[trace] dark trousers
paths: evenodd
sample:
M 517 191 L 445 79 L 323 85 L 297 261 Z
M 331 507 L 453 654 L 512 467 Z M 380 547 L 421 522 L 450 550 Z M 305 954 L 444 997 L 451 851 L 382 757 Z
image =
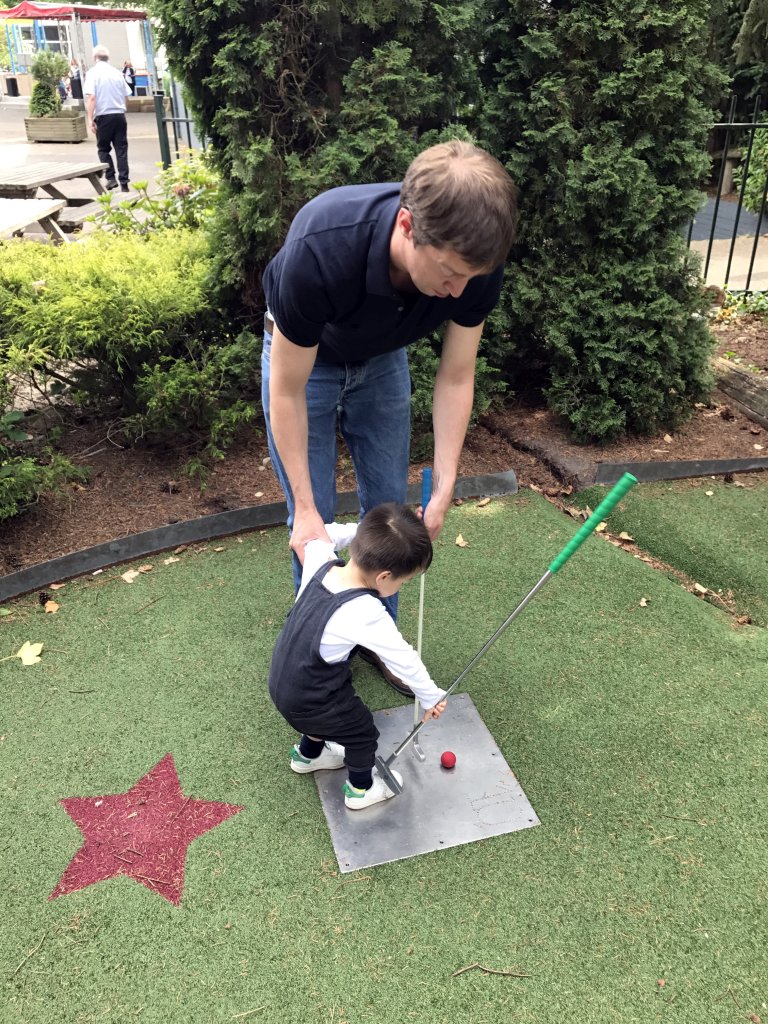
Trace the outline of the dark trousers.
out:
M 337 700 L 316 713 L 294 714 L 283 711 L 278 700 L 271 694 L 278 708 L 291 726 L 300 733 L 321 739 L 334 741 L 345 747 L 345 763 L 350 771 L 365 772 L 374 767 L 379 734 L 370 711 L 354 691 L 350 683 L 343 688 Z
M 126 114 L 116 113 L 101 115 L 95 119 L 97 148 L 99 160 L 107 165 L 106 180 L 115 180 L 115 170 L 110 151 L 114 148 L 117 166 L 117 176 L 121 185 L 128 185 L 129 179 L 127 129 Z

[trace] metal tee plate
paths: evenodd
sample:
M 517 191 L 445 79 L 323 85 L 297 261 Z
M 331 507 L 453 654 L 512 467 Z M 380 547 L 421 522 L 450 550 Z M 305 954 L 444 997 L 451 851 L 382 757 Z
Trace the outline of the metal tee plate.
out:
M 315 777 L 341 874 L 524 829 L 541 823 L 467 693 L 450 697 L 447 710 L 439 720 L 430 722 L 417 734 L 426 762 L 420 763 L 410 746 L 390 765 L 403 775 L 403 793 L 362 811 L 350 811 L 345 807 L 342 788 L 346 775 L 344 770 L 315 772 Z M 413 727 L 413 705 L 407 705 L 374 713 L 374 719 L 380 732 L 379 753 L 385 760 Z M 457 765 L 449 771 L 441 767 L 440 756 L 445 749 L 455 752 Z

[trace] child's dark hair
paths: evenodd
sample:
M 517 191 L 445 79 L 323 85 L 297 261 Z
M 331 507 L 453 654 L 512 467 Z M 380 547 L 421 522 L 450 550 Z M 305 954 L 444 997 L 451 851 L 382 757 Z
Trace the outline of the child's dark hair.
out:
M 431 563 L 433 555 L 432 543 L 423 522 L 410 508 L 394 503 L 387 503 L 376 506 L 366 513 L 350 546 L 350 554 L 357 565 L 365 572 L 375 572 L 390 571 L 394 577 L 405 577 L 419 571 L 425 571 Z

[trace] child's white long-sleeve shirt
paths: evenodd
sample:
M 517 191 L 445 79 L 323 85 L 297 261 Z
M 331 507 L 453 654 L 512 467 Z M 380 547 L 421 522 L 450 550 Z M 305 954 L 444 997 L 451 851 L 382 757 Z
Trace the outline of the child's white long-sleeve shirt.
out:
M 425 709 L 431 708 L 443 698 L 445 691 L 436 686 L 414 648 L 406 642 L 380 599 L 368 594 L 361 594 L 358 598 L 348 601 L 331 616 L 322 635 L 319 651 L 324 661 L 335 664 L 345 660 L 355 646 L 359 645 L 376 653 L 393 674 L 409 686 Z M 332 541 L 314 540 L 307 543 L 299 595 L 321 566 L 337 559 L 337 552 L 348 546 L 357 532 L 357 524 L 330 523 L 324 526 Z M 334 594 L 349 588 L 335 585 L 331 574 L 324 576 L 323 585 Z

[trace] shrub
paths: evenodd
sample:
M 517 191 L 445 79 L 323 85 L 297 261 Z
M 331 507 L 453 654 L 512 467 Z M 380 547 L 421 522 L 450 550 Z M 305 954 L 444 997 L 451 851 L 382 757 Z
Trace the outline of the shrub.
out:
M 181 229 L 158 232 L 146 238 L 97 232 L 76 246 L 53 247 L 31 243 L 6 243 L 0 257 L 0 331 L 15 362 L 45 380 L 53 371 L 67 384 L 69 401 L 113 412 L 130 436 L 194 441 L 214 455 L 232 436 L 238 424 L 255 415 L 256 346 L 250 334 L 232 329 L 210 305 L 207 283 L 212 264 L 207 241 L 202 233 Z
M 147 182 L 134 182 L 133 187 L 140 197 L 127 205 L 115 202 L 114 192 L 107 192 L 97 198 L 104 210 L 90 219 L 100 227 L 118 233 L 130 233 L 148 235 L 162 228 L 200 228 L 210 226 L 218 206 L 220 179 L 216 171 L 211 167 L 209 156 L 189 150 L 155 178 L 153 192 L 149 194 Z
M 429 457 L 433 449 L 432 414 L 432 403 L 434 384 L 439 363 L 440 335 L 436 334 L 431 337 L 408 347 L 412 388 L 411 407 L 412 430 L 411 459 L 418 461 Z M 474 403 L 470 423 L 474 422 L 500 402 L 507 391 L 507 386 L 499 372 L 484 355 L 479 355 L 476 366 Z
M 0 414 L 0 521 L 16 515 L 46 492 L 56 491 L 68 480 L 87 480 L 87 474 L 84 470 L 74 467 L 70 461 L 45 446 L 35 451 L 24 450 L 32 438 L 23 428 L 24 414 L 19 411 L 6 411 Z M 0 408 L 7 409 L 13 391 L 8 374 L 0 374 Z
M 640 9 L 631 0 L 610 0 L 596 21 L 595 6 L 588 0 L 571 0 L 554 6 L 527 0 L 499 0 L 488 6 L 484 110 L 487 136 L 521 188 L 521 231 L 506 292 L 518 351 L 511 353 L 521 386 L 531 365 L 544 371 L 544 390 L 551 408 L 566 420 L 578 440 L 610 440 L 627 431 L 652 432 L 682 422 L 709 390 L 712 382 L 708 359 L 713 343 L 703 314 L 706 304 L 695 260 L 687 254 L 682 230 L 700 204 L 699 183 L 706 169 L 704 143 L 711 114 L 700 100 L 720 79 L 703 54 L 707 5 L 701 0 L 671 6 L 660 0 L 644 0 Z
M 765 128 L 759 128 L 754 131 L 754 140 L 750 156 L 750 161 L 743 201 L 746 208 L 757 214 L 768 211 L 768 204 L 764 209 L 763 204 L 768 182 L 768 122 L 764 120 Z M 734 181 L 737 189 L 741 190 L 744 174 L 744 165 L 740 164 L 734 171 Z
M 69 68 L 68 61 L 63 54 L 48 50 L 39 50 L 35 55 L 30 66 L 30 71 L 35 81 L 29 107 L 30 116 L 37 117 L 43 117 L 57 114 L 61 109 L 61 101 L 58 91 L 58 82 L 67 75 Z

